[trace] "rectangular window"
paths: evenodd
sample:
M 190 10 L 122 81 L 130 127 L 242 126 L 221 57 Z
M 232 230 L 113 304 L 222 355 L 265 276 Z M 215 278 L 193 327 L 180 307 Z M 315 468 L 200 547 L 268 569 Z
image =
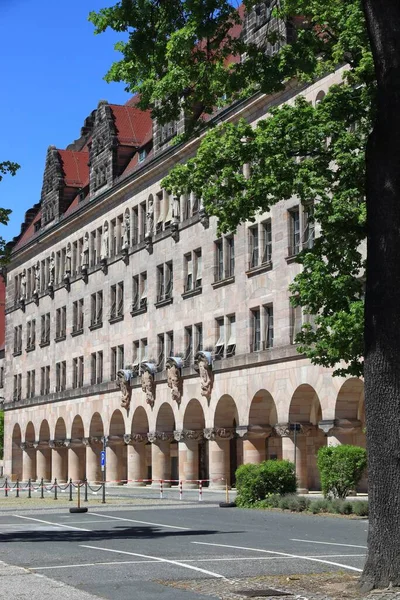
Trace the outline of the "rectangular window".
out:
M 116 256 L 117 254 L 117 234 L 116 219 L 115 219 L 111 221 L 110 222 L 110 230 L 111 250 L 111 257 Z
M 189 366 L 193 361 L 193 355 L 194 357 L 193 348 L 193 330 L 192 326 L 188 326 L 190 327 L 185 327 L 184 331 L 185 355 L 184 359 L 186 367 L 187 366 Z
M 27 372 L 27 398 L 33 398 L 35 395 L 35 370 L 32 370 Z
M 269 305 L 264 307 L 264 322 L 265 326 L 264 343 L 265 348 L 272 348 L 274 339 L 274 327 L 273 306 Z
M 159 265 L 157 268 L 157 287 L 158 291 L 157 296 L 157 301 L 159 302 L 163 300 L 164 300 L 165 291 L 164 270 L 164 265 Z
M 14 353 L 21 353 L 22 351 L 22 325 L 21 325 L 14 327 Z
M 41 378 L 40 391 L 41 395 L 45 395 L 50 393 L 50 366 L 46 366 L 41 368 Z
M 91 385 L 99 384 L 103 382 L 103 351 L 98 351 L 100 352 L 95 352 L 91 354 Z
M 90 266 L 93 267 L 97 264 L 97 254 L 96 235 L 96 231 L 92 231 L 90 235 L 89 254 L 90 252 Z
M 82 387 L 84 383 L 84 357 L 82 356 L 80 356 L 78 360 L 78 387 Z
M 258 225 L 249 228 L 249 246 L 250 252 L 249 269 L 254 268 L 258 266 L 259 262 L 259 238 Z
M 35 348 L 36 334 L 36 323 L 34 319 L 33 319 L 27 323 L 27 350 L 31 350 Z
M 201 323 L 200 324 L 196 324 L 194 327 L 195 345 L 195 350 L 196 352 L 203 351 L 203 327 Z
M 262 229 L 263 246 L 262 250 L 262 263 L 268 263 L 272 261 L 272 232 L 271 221 L 268 221 L 261 224 Z
M 136 245 L 138 243 L 139 239 L 139 211 L 137 206 L 132 209 L 132 225 L 131 229 L 132 241 L 132 245 Z
M 300 249 L 300 220 L 299 207 L 289 210 L 289 235 L 290 243 L 288 253 L 289 256 L 293 256 L 299 253 Z
M 231 236 L 226 238 L 227 252 L 227 272 L 226 277 L 232 277 L 234 276 L 235 266 L 235 253 L 234 238 L 235 237 Z
M 57 392 L 64 391 L 66 388 L 66 361 L 62 361 L 57 363 L 56 364 L 56 390 Z
M 226 356 L 229 357 L 234 356 L 236 351 L 236 322 L 235 315 L 227 316 L 227 333 L 226 352 Z
M 314 205 L 309 205 L 304 208 L 303 217 L 303 239 L 302 241 L 304 249 L 312 249 L 314 245 L 315 237 L 314 209 Z
M 194 272 L 195 288 L 201 288 L 202 286 L 202 254 L 201 249 L 199 249 L 194 252 Z
M 290 343 L 295 345 L 296 341 L 295 341 L 297 334 L 301 332 L 303 320 L 302 313 L 302 309 L 300 305 L 295 307 L 291 306 L 290 309 L 291 309 L 290 316 L 291 314 L 290 333 Z
M 91 326 L 100 325 L 102 324 L 103 316 L 103 292 L 99 291 L 91 295 Z
M 22 394 L 22 376 L 23 375 L 19 374 L 14 376 L 13 399 L 14 401 L 18 401 L 21 400 Z
M 184 258 L 185 259 L 186 273 L 186 277 L 185 292 L 190 291 L 193 289 L 193 262 L 191 253 L 187 254 Z
M 77 333 L 83 331 L 84 323 L 84 300 L 83 298 L 73 303 L 73 332 Z
M 124 345 L 119 345 L 117 349 L 117 369 L 119 370 L 124 369 Z
M 161 371 L 164 369 L 165 359 L 165 343 L 164 334 L 159 334 L 157 337 L 158 354 L 158 358 L 157 365 L 159 370 Z
M 215 348 L 215 359 L 219 359 L 223 358 L 225 349 L 225 340 L 224 321 L 224 317 L 216 319 L 216 328 L 217 336 Z
M 256 352 L 261 350 L 261 317 L 259 307 L 251 310 L 252 320 L 252 338 L 251 351 Z
M 173 332 L 167 332 L 166 335 L 166 357 L 174 356 L 174 337 Z
M 220 239 L 215 242 L 215 258 L 216 262 L 215 271 L 216 269 L 215 277 L 215 281 L 220 281 L 224 279 L 224 264 L 223 243 L 223 239 Z
M 143 241 L 145 237 L 146 225 L 146 202 L 142 202 L 139 206 L 139 242 Z
M 112 347 L 111 350 L 111 354 L 110 377 L 111 381 L 115 381 L 116 380 L 117 368 L 117 347 Z
M 78 386 L 78 358 L 73 358 L 72 365 L 72 386 L 75 390 Z
M 0 367 L 0 388 L 4 388 L 4 366 Z
M 121 282 L 117 284 L 117 316 L 121 318 L 124 314 L 124 284 L 125 283 Z
M 110 289 L 110 319 L 112 319 L 116 317 L 117 303 L 117 287 L 116 285 L 112 285 Z

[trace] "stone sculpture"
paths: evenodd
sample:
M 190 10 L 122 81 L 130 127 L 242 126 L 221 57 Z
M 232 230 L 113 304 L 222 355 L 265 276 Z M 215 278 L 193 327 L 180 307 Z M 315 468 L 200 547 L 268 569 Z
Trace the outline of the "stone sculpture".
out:
M 107 220 L 104 224 L 103 229 L 102 241 L 101 252 L 101 257 L 100 255 L 101 260 L 107 260 L 109 253 L 109 235 L 108 224 Z
M 199 373 L 200 377 L 201 395 L 209 401 L 210 400 L 212 391 L 214 378 L 213 374 L 211 354 L 204 352 L 198 352 L 195 357 L 195 366 Z
M 132 371 L 120 369 L 117 373 L 117 378 L 116 382 L 121 391 L 122 395 L 121 406 L 128 411 L 130 406 L 132 390 L 131 387 L 131 379 Z
M 182 396 L 182 380 L 181 369 L 176 360 L 171 358 L 166 361 L 167 376 L 167 380 L 168 386 L 171 390 L 171 394 L 172 400 L 180 404 Z
M 154 375 L 148 369 L 143 370 L 141 377 L 142 390 L 146 395 L 146 402 L 152 407 L 154 406 L 155 398 L 155 388 Z

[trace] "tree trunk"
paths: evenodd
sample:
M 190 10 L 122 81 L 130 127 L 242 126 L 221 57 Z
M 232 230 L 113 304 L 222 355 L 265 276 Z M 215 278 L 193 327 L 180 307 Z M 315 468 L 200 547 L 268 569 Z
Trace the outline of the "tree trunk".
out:
M 362 0 L 373 54 L 377 81 L 377 109 L 374 127 L 368 143 L 366 159 L 367 235 L 367 281 L 365 311 L 365 391 L 370 511 L 367 560 L 361 580 L 363 590 L 400 584 L 400 4 L 399 0 Z

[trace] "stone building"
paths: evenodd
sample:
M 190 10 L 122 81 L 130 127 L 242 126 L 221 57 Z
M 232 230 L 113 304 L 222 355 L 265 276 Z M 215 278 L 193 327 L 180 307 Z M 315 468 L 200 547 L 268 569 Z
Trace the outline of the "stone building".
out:
M 333 378 L 331 370 L 314 366 L 297 352 L 293 340 L 303 321 L 301 310 L 290 307 L 288 287 L 299 268 L 294 256 L 318 234 L 307 220 L 307 211 L 294 199 L 279 203 L 254 223 L 241 225 L 235 234 L 217 238 L 215 219 L 207 216 L 198 197 L 170 197 L 159 183 L 173 165 L 193 155 L 199 140 L 173 146 L 169 142 L 183 123 L 159 126 L 131 100 L 124 107 L 102 101 L 86 120 L 79 139 L 64 150 L 48 147 L 41 200 L 28 211 L 19 236 L 9 244 L 12 254 L 6 278 L 6 336 L 4 392 L 5 402 L 5 472 L 15 478 L 101 481 L 100 452 L 106 443 L 108 480 L 140 485 L 146 480 L 183 481 L 194 486 L 199 478 L 216 487 L 232 483 L 237 465 L 272 458 L 295 459 L 300 489 L 319 488 L 315 453 L 323 444 L 364 443 L 363 383 L 357 379 Z M 218 112 L 217 119 L 236 120 L 242 116 L 254 124 L 272 107 L 292 100 L 301 92 L 312 103 L 318 102 L 331 84 L 341 80 L 340 70 L 303 89 L 293 85 L 271 98 L 258 94 Z

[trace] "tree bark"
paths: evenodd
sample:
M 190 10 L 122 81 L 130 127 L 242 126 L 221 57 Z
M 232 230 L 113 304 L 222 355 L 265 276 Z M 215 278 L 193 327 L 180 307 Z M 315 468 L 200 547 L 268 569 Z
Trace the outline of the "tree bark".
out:
M 377 83 L 376 114 L 374 128 L 367 145 L 366 162 L 367 235 L 367 277 L 365 311 L 365 393 L 370 509 L 367 561 L 361 578 L 363 591 L 400 584 L 400 213 L 400 0 L 362 0 L 374 59 Z

